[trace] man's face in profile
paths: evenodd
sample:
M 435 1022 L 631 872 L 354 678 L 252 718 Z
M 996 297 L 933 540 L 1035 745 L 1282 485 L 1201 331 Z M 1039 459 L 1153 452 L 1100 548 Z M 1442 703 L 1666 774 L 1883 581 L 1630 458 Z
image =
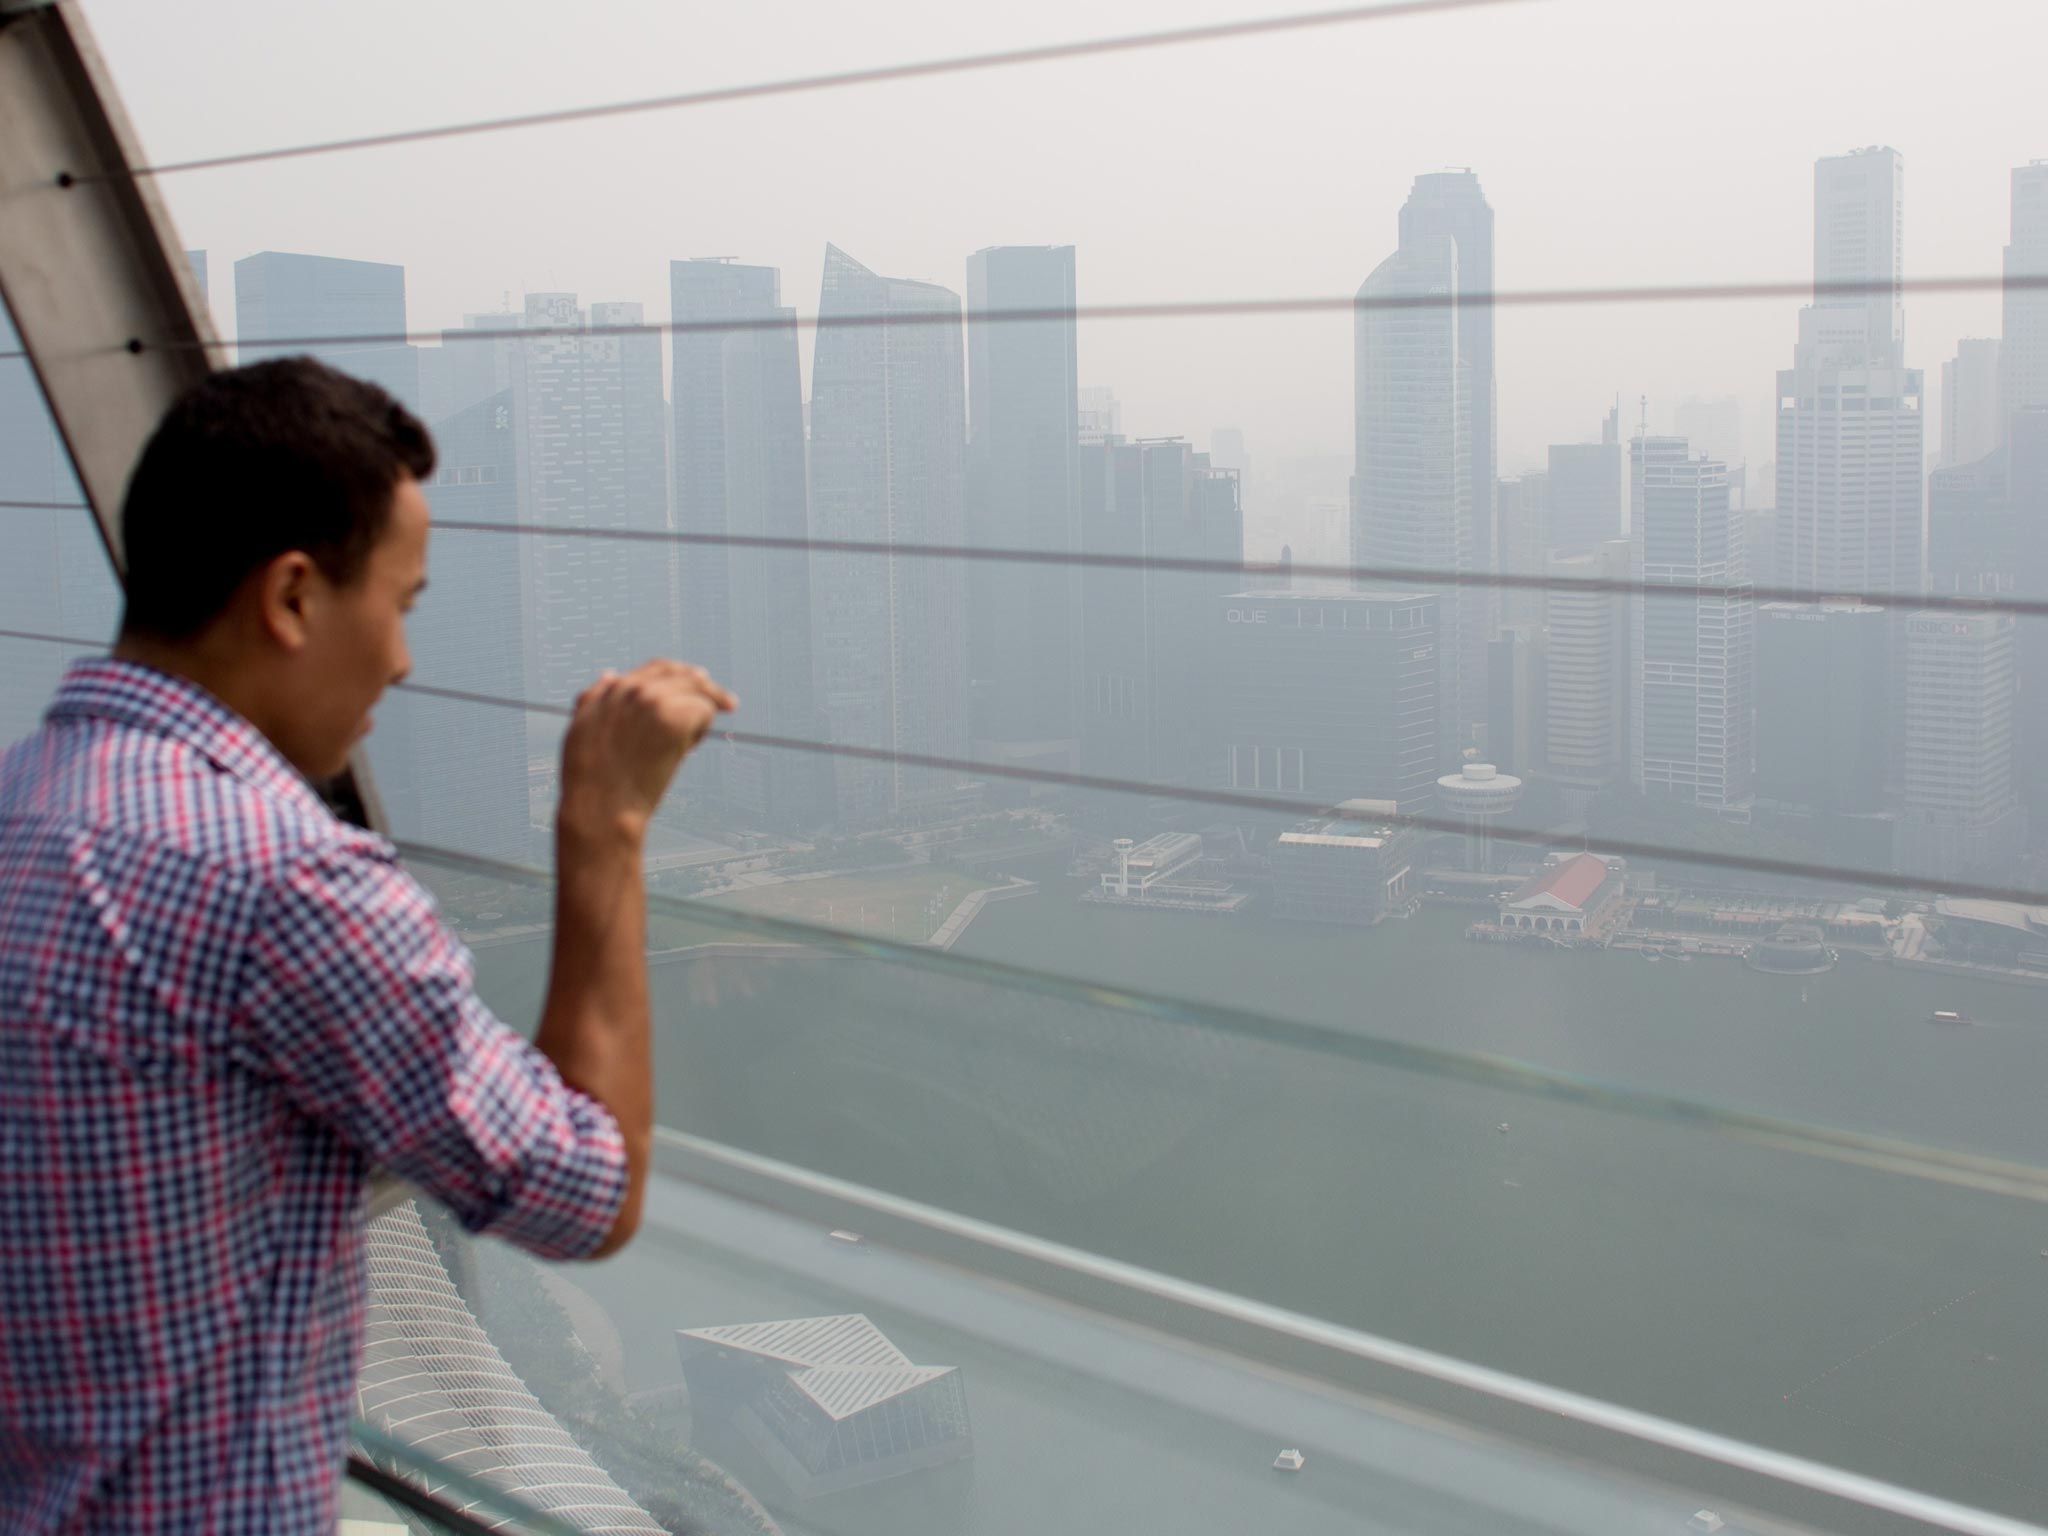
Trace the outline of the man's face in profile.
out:
M 408 474 L 398 481 L 386 526 L 353 580 L 337 585 L 314 571 L 300 616 L 302 643 L 291 664 L 297 686 L 292 704 L 296 741 L 288 754 L 309 778 L 328 778 L 342 771 L 353 748 L 371 729 L 371 713 L 385 688 L 407 676 L 411 663 L 405 636 L 405 618 L 425 586 L 429 508 L 420 484 Z

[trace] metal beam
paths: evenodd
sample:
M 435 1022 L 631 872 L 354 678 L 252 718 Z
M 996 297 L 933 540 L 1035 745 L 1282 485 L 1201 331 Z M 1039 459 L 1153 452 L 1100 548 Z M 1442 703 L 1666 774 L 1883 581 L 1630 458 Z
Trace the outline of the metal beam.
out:
M 118 513 L 129 476 L 148 436 L 177 395 L 212 369 L 217 337 L 155 183 L 127 173 L 143 156 L 77 0 L 0 0 L 0 289 L 86 496 L 118 578 L 123 569 Z M 340 779 L 321 788 L 337 812 L 360 825 L 386 830 L 360 751 Z M 204 537 L 203 522 L 195 518 L 194 537 Z

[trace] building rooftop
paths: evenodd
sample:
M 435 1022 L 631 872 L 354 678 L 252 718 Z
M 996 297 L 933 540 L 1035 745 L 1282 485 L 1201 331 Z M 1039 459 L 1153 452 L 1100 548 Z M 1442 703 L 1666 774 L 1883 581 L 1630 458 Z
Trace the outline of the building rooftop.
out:
M 1575 908 L 1583 908 L 1608 877 L 1610 870 L 1606 862 L 1589 852 L 1569 858 L 1543 872 L 1515 892 L 1509 899 L 1509 905 L 1518 905 L 1544 897 Z
M 1385 846 L 1386 839 L 1380 836 L 1301 832 L 1289 832 L 1281 835 L 1278 840 L 1281 844 L 1377 849 Z
M 914 1365 L 863 1313 L 678 1330 L 680 1337 L 745 1352 L 787 1367 L 789 1380 L 833 1420 L 843 1420 L 952 1373 L 958 1367 Z
M 2031 935 L 2048 934 L 2048 906 L 2029 906 L 2018 903 L 1992 900 L 1938 897 L 1935 906 L 1936 914 L 1945 917 L 1994 925 Z

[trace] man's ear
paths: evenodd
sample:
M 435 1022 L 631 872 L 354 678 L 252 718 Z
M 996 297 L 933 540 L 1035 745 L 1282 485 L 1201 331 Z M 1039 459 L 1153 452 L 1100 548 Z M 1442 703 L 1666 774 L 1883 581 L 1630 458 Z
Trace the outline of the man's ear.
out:
M 284 650 L 296 653 L 308 643 L 311 611 L 318 598 L 318 570 L 311 558 L 302 551 L 288 551 L 274 558 L 252 576 L 258 619 L 263 631 Z

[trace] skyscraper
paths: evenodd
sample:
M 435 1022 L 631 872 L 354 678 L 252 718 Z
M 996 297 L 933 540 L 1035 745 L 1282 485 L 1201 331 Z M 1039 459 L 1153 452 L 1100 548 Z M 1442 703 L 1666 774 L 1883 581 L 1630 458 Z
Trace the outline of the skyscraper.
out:
M 1872 147 L 1818 160 L 1815 167 L 1814 238 L 1815 312 L 1812 337 L 1822 348 L 1840 348 L 1853 361 L 1876 367 L 1900 367 L 1904 350 L 1903 269 L 1903 158 L 1889 147 Z M 1830 292 L 1827 285 L 1845 285 L 1855 291 Z
M 1683 437 L 1703 455 L 1733 467 L 1746 460 L 1741 404 L 1739 397 L 1722 396 L 1711 398 L 1689 398 L 1679 401 L 1673 412 L 1674 435 Z
M 1618 433 L 1618 405 L 1604 418 L 1599 442 L 1551 445 L 1548 452 L 1549 547 L 1560 550 L 1581 552 L 1624 536 L 1626 476 L 1623 450 Z
M 814 353 L 811 440 L 813 532 L 822 540 L 957 544 L 963 539 L 964 415 L 959 297 L 938 285 L 880 276 L 828 244 Z M 965 586 L 961 562 L 910 555 L 832 554 L 813 560 L 819 705 L 832 740 L 888 751 L 961 756 L 968 745 Z M 839 811 L 849 819 L 886 815 L 951 788 L 950 775 L 900 764 L 841 757 L 834 762 Z
M 1885 609 L 1846 600 L 1808 603 L 1773 602 L 1757 608 L 1757 793 L 1760 798 L 1823 816 L 1872 813 L 1881 809 L 1888 739 L 1887 625 Z
M 1548 474 L 1539 472 L 1501 481 L 1496 488 L 1496 509 L 1499 571 L 1508 575 L 1541 576 L 1551 547 Z M 1498 599 L 1500 621 L 1507 625 L 1540 625 L 1544 595 L 1539 587 L 1504 589 Z M 1495 750 L 1489 740 L 1488 752 Z
M 1730 509 L 1726 466 L 1715 460 L 1690 457 L 1685 438 L 1644 437 L 1632 444 L 1632 572 L 1647 588 L 1634 601 L 1631 718 L 1631 780 L 1647 793 L 1723 811 L 1743 806 L 1750 796 L 1753 609 L 1746 581 L 1739 517 Z M 1723 593 L 1658 595 L 1657 586 L 1727 588 Z
M 725 389 L 727 339 L 746 333 L 737 326 L 759 324 L 787 311 L 780 306 L 779 270 L 716 259 L 671 261 L 671 313 L 677 328 L 672 339 L 672 376 L 674 516 L 678 530 L 687 535 L 721 536 L 770 531 L 759 523 L 766 508 L 732 506 L 726 491 L 727 434 Z M 732 549 L 710 544 L 685 546 L 679 562 L 680 632 L 682 652 L 719 679 L 733 677 L 730 597 Z M 727 321 L 738 323 L 732 331 L 715 328 Z
M 1469 449 L 1475 544 L 1482 569 L 1490 569 L 1495 547 L 1493 489 L 1498 474 L 1494 321 L 1494 216 L 1475 174 L 1468 169 L 1418 175 L 1399 217 L 1400 244 L 1404 249 L 1440 235 L 1454 239 L 1458 252 L 1458 349 L 1469 384 Z
M 1388 570 L 1408 569 L 1477 574 L 1490 569 L 1490 558 L 1480 539 L 1472 420 L 1476 381 L 1460 332 L 1467 313 L 1458 300 L 1464 284 L 1459 243 L 1448 231 L 1414 232 L 1404 215 L 1402 248 L 1377 267 L 1361 288 L 1355 324 L 1356 429 L 1352 503 L 1352 563 Z M 1485 711 L 1484 670 L 1492 591 L 1446 584 L 1440 589 L 1439 761 L 1448 768 Z M 1482 492 L 1490 507 L 1494 489 L 1489 477 Z
M 1631 543 L 1615 538 L 1578 552 L 1553 552 L 1547 574 L 1565 580 L 1545 593 L 1544 720 L 1544 767 L 1562 785 L 1583 795 L 1618 784 L 1629 767 L 1630 603 L 1624 594 L 1582 585 L 1595 582 L 1626 582 L 1630 577 Z
M 1025 549 L 1069 556 L 1079 545 L 1074 501 L 1078 423 L 1074 249 L 1070 246 L 984 248 L 967 258 L 967 339 L 968 414 L 966 536 L 975 547 Z M 1080 573 L 1070 564 L 978 562 L 969 568 L 969 636 L 974 696 L 973 734 L 976 757 L 1072 768 L 1078 755 Z M 1022 310 L 1047 315 L 1033 320 L 977 320 L 979 314 Z
M 368 746 L 375 784 L 394 833 L 474 853 L 522 861 L 533 856 L 536 841 L 530 810 L 526 725 L 519 713 L 396 692 L 386 695 Z M 521 541 L 512 535 L 443 529 L 433 535 L 429 585 L 406 627 L 416 676 L 424 683 L 501 697 L 518 697 L 523 691 Z M 516 527 L 519 503 L 513 396 L 509 387 L 433 424 L 438 463 L 427 493 L 435 519 Z
M 1432 594 L 1401 591 L 1253 589 L 1215 599 L 1211 621 L 1218 623 L 1217 666 L 1225 786 L 1234 790 L 1302 798 L 1325 806 L 1360 797 L 1393 801 L 1403 814 L 1425 813 L 1434 807 L 1436 788 L 1436 600 Z
M 1486 755 L 1501 772 L 1525 776 L 1538 765 L 1545 735 L 1546 637 L 1541 620 L 1505 623 L 1489 649 L 1489 704 L 1485 744 Z
M 2015 552 L 2013 586 L 2024 598 L 2048 599 L 2048 401 L 2012 411 L 2007 417 L 2006 486 Z M 2037 851 L 2048 838 L 2048 774 L 2039 770 L 2048 759 L 2048 618 L 2026 615 L 2015 620 L 2015 651 L 2020 700 L 2018 735 L 2020 762 L 2028 771 L 2017 773 L 2018 792 L 2034 833 Z
M 1082 571 L 1082 769 L 1091 774 L 1156 783 L 1209 785 L 1220 779 L 1219 734 L 1206 698 L 1216 637 L 1215 602 L 1242 584 L 1238 576 L 1140 567 L 1092 567 Z M 1086 553 L 1235 562 L 1243 558 L 1243 518 L 1235 473 L 1216 470 L 1183 439 L 1090 444 L 1080 449 L 1077 500 Z M 1120 795 L 1112 813 L 1128 816 L 1130 800 Z
M 664 532 L 669 525 L 659 336 L 652 332 L 600 332 L 593 327 L 634 327 L 642 318 L 639 304 L 594 304 L 586 315 L 572 292 L 525 295 L 521 336 L 512 353 L 522 523 L 547 528 Z M 567 533 L 535 535 L 524 541 L 530 591 L 532 696 L 549 704 L 567 704 L 605 667 L 628 667 L 657 654 L 673 654 L 674 599 L 667 560 L 647 558 L 639 545 Z
M 1089 386 L 1078 390 L 1078 442 L 1084 445 L 1099 444 L 1122 438 L 1120 403 L 1110 386 Z
M 1960 339 L 1956 356 L 1941 366 L 1943 428 L 1939 464 L 1945 468 L 1974 463 L 1993 452 L 2004 439 L 2000 373 L 2000 342 L 1996 339 Z
M 640 532 L 667 533 L 671 528 L 666 409 L 662 377 L 662 338 L 657 331 L 636 329 L 644 324 L 643 306 L 637 302 L 592 302 L 589 311 L 592 360 L 606 377 L 616 368 L 616 408 L 620 437 L 620 494 L 627 526 Z M 631 665 L 654 657 L 678 654 L 676 571 L 673 553 L 643 546 L 631 552 L 630 609 L 627 656 Z
M 1249 487 L 1251 479 L 1251 462 L 1243 429 L 1236 427 L 1219 426 L 1211 430 L 1209 456 L 1212 467 L 1233 472 L 1238 476 L 1241 500 Z
M 2022 819 L 2014 793 L 2016 684 L 2014 618 L 2004 613 L 1920 612 L 1906 620 L 1906 672 L 1899 746 L 1905 816 L 1899 825 L 1898 866 L 1904 872 L 1935 879 L 1994 874 L 2008 866 L 2019 847 Z
M 805 539 L 810 528 L 795 311 L 781 305 L 777 269 L 714 260 L 671 262 L 672 313 L 681 327 L 675 335 L 673 380 L 675 518 L 685 534 Z M 808 739 L 819 732 L 813 683 L 811 560 L 806 550 L 694 544 L 680 550 L 681 653 L 725 681 L 744 701 L 747 729 Z M 705 754 L 703 785 L 758 822 L 788 827 L 816 823 L 830 813 L 830 766 L 822 757 L 718 742 Z
M 1856 591 L 1885 593 L 1918 591 L 1923 576 L 1924 546 L 1922 374 L 1903 366 L 1902 241 L 1902 160 L 1894 150 L 1874 148 L 1820 160 L 1816 167 L 1815 302 L 1802 311 L 1793 368 L 1778 373 L 1776 485 L 1777 581 L 1829 594 Z M 1856 284 L 1857 292 L 1830 292 L 1821 285 Z
M 2022 569 L 2021 516 L 2010 493 L 2010 450 L 2002 441 L 2000 447 L 1976 460 L 1933 470 L 1928 479 L 1929 587 L 1935 592 L 1985 595 L 2013 591 Z
M 2004 292 L 2001 361 L 2001 418 L 2030 407 L 2048 406 L 2048 286 L 2038 286 L 2048 282 L 2048 160 L 2038 160 L 2012 171 L 2010 241 L 2004 252 L 2004 273 L 2009 285 L 2013 279 L 2031 279 L 2037 287 L 2008 286 Z
M 311 353 L 331 366 L 380 385 L 415 412 L 420 406 L 417 349 L 393 338 L 406 334 L 404 267 L 400 265 L 296 253 L 262 252 L 234 262 L 238 359 L 245 364 L 273 357 Z M 313 345 L 309 338 L 332 338 Z

